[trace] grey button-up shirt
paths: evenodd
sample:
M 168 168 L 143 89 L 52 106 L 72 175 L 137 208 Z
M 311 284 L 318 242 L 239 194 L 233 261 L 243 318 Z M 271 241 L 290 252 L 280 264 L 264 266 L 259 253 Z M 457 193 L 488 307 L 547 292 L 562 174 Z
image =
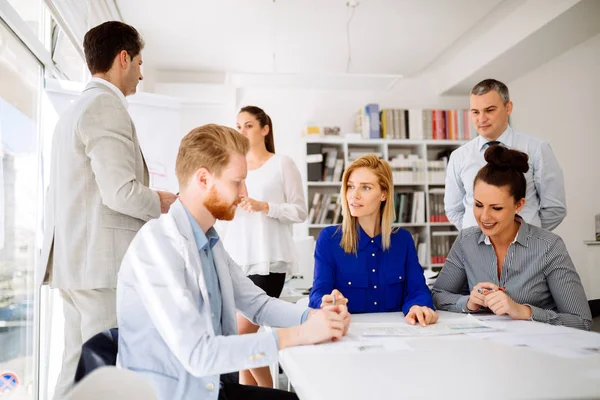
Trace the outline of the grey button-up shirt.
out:
M 497 271 L 497 258 L 493 247 L 482 232 L 479 227 L 472 227 L 461 231 L 452 247 L 441 272 L 432 290 L 434 303 L 437 309 L 458 312 L 469 312 L 466 305 L 470 292 L 475 285 L 481 282 L 490 282 L 506 288 L 506 294 L 517 303 L 529 305 L 532 310 L 532 319 L 536 321 L 588 330 L 592 324 L 591 313 L 583 287 L 563 241 L 558 235 L 522 221 L 515 241 L 509 247 L 499 279 Z

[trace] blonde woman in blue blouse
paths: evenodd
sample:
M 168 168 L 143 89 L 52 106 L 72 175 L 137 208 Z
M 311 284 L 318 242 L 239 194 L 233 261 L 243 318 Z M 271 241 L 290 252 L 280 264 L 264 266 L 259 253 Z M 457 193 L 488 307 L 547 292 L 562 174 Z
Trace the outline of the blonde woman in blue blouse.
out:
M 439 317 L 434 310 L 430 291 L 426 285 L 422 268 L 419 264 L 413 239 L 407 230 L 392 227 L 394 216 L 394 198 L 392 174 L 389 164 L 375 155 L 367 155 L 359 158 L 349 165 L 343 175 L 341 192 L 343 220 L 342 226 L 331 226 L 322 230 L 317 240 L 315 254 L 315 270 L 313 287 L 309 296 L 309 307 L 317 308 L 331 304 L 335 295 L 336 302 L 346 304 L 350 313 L 403 312 L 408 323 L 425 325 L 435 323 Z

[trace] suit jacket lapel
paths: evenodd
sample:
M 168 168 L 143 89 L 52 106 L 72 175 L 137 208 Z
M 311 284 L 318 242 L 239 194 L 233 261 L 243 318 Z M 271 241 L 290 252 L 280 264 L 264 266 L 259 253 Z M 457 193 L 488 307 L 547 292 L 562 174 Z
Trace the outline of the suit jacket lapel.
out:
M 137 136 L 137 133 L 133 120 L 131 121 L 135 151 L 138 152 L 141 157 L 143 164 L 143 184 L 148 187 L 150 186 L 150 181 L 149 172 L 142 149 Z

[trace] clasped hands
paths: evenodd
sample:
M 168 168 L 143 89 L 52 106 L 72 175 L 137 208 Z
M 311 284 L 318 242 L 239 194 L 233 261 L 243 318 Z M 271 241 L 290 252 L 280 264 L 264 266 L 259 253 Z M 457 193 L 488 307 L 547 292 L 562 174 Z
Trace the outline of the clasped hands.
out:
M 531 318 L 532 312 L 531 307 L 520 304 L 511 299 L 505 292 L 505 288 L 499 286 L 490 282 L 481 282 L 473 287 L 466 305 L 469 311 L 476 311 L 483 307 L 490 309 L 495 315 L 508 315 L 513 319 L 519 319 L 523 320 Z

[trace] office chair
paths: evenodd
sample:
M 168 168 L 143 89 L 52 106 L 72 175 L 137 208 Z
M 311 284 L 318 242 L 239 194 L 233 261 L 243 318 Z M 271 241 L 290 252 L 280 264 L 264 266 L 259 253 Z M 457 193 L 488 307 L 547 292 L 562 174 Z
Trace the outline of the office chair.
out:
M 111 328 L 95 335 L 84 343 L 82 347 L 80 359 L 76 370 L 75 379 L 76 384 L 93 371 L 98 368 L 106 366 L 116 366 L 118 343 L 118 328 Z

